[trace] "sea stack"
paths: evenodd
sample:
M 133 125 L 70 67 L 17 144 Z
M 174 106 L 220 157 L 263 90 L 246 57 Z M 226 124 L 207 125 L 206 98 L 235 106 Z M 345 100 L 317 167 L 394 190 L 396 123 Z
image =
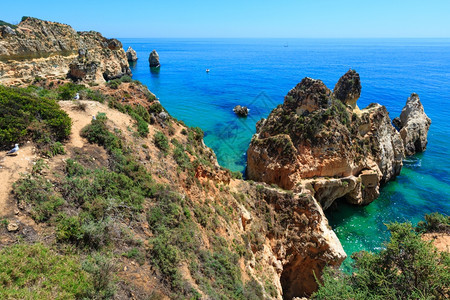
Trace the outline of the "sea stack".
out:
M 131 47 L 129 47 L 126 52 L 126 55 L 129 62 L 136 62 L 138 59 L 136 51 Z
M 336 199 L 344 199 L 351 204 L 366 205 L 378 197 L 380 185 L 394 178 L 400 173 L 405 152 L 401 134 L 393 126 L 388 112 L 384 106 L 374 103 L 361 110 L 357 109 L 356 103 L 360 95 L 361 87 L 358 73 L 351 70 L 340 78 L 333 93 L 321 80 L 305 78 L 287 94 L 283 104 L 274 109 L 267 118 L 257 122 L 257 132 L 253 137 L 247 153 L 247 174 L 249 179 L 278 185 L 283 188 L 297 192 L 309 191 L 321 205 L 323 209 L 329 208 Z M 423 132 L 427 129 L 425 116 L 419 117 L 423 109 L 412 95 L 407 107 L 417 107 L 417 120 L 423 120 Z M 418 125 L 410 129 L 415 132 L 410 134 L 412 144 L 425 144 L 419 137 Z M 402 124 L 410 124 L 413 113 L 402 115 Z
M 151 68 L 159 68 L 160 66 L 159 56 L 155 49 L 150 54 L 149 59 L 149 63 Z
M 393 120 L 394 124 L 398 127 L 405 149 L 405 155 L 409 156 L 425 151 L 427 144 L 427 136 L 429 128 L 431 124 L 431 120 L 425 113 L 419 97 L 416 93 L 412 93 L 410 97 L 408 98 L 405 106 L 402 110 L 400 117 Z

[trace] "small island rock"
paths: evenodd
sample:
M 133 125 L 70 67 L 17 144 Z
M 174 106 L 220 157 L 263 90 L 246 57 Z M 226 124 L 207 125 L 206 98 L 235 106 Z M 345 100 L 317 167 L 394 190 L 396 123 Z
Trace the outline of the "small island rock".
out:
M 129 47 L 126 52 L 126 54 L 128 61 L 132 62 L 136 62 L 138 59 L 136 51 L 131 47 Z
M 233 110 L 235 113 L 237 115 L 241 117 L 247 117 L 249 112 L 249 109 L 245 106 L 244 106 L 239 105 L 235 106 Z
M 400 135 L 403 141 L 406 156 L 414 155 L 416 153 L 425 151 L 427 144 L 427 136 L 431 123 L 431 119 L 425 114 L 423 106 L 417 94 L 413 93 L 408 99 L 404 108 L 403 108 L 399 120 L 398 118 L 394 119 L 394 123 L 398 128 L 400 132 Z
M 151 68 L 156 68 L 160 67 L 159 55 L 158 54 L 155 49 L 150 54 L 149 59 L 149 63 Z

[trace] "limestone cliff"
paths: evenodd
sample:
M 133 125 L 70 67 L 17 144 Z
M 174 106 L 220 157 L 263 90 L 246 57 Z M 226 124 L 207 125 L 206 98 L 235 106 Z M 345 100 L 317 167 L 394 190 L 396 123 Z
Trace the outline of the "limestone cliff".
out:
M 248 164 L 247 171 L 250 179 L 276 184 L 284 188 L 296 191 L 306 188 L 315 196 L 326 210 L 336 198 L 346 198 L 348 202 L 355 204 L 368 204 L 379 196 L 379 185 L 390 180 L 400 173 L 405 152 L 401 134 L 392 126 L 389 114 L 384 106 L 377 104 L 372 104 L 360 111 L 356 104 L 361 90 L 359 75 L 351 69 L 338 82 L 333 92 L 324 85 L 322 81 L 306 78 L 287 94 L 283 104 L 274 109 L 266 120 L 258 121 L 257 132 L 252 139 L 248 152 Z M 429 130 L 424 122 L 423 131 Z M 407 117 L 405 111 L 404 115 L 405 125 Z M 410 105 L 418 105 L 413 100 Z M 418 140 L 414 134 L 412 140 Z
M 68 25 L 27 17 L 15 29 L 5 26 L 0 26 L 0 83 L 7 85 L 28 84 L 38 77 L 64 79 L 68 77 L 76 80 L 99 83 L 131 73 L 125 53 L 120 42 L 115 39 L 107 39 L 97 32 L 92 31 L 86 32 L 77 32 Z

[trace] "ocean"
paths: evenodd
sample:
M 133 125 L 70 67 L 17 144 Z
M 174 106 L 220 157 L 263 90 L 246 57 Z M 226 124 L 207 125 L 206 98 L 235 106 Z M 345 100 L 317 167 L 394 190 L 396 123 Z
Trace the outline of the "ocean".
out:
M 122 40 L 125 50 L 130 46 L 137 51 L 138 62 L 132 66 L 133 78 L 146 84 L 172 116 L 184 121 L 187 125 L 200 127 L 205 133 L 205 143 L 214 150 L 221 165 L 235 171 L 244 171 L 246 160 L 245 152 L 255 131 L 256 122 L 269 114 L 272 109 L 282 102 L 286 93 L 305 77 L 321 79 L 331 90 L 342 75 L 352 67 L 361 75 L 362 91 L 358 106 L 362 109 L 374 101 L 386 105 L 392 119 L 399 115 L 409 95 L 413 92 L 418 93 L 427 114 L 432 120 L 426 152 L 405 159 L 402 173 L 394 180 L 382 187 L 380 197 L 367 207 L 357 207 L 341 203 L 336 210 L 326 212 L 329 222 L 339 238 L 347 254 L 362 250 L 377 251 L 388 238 L 386 223 L 410 221 L 415 224 L 427 213 L 435 212 L 450 213 L 450 86 L 450 39 L 127 39 Z M 160 71 L 156 73 L 149 71 L 148 57 L 153 48 L 159 53 L 161 65 Z M 246 118 L 238 118 L 231 109 L 238 104 L 250 107 L 250 115 Z M 350 269 L 351 260 L 347 259 L 343 265 L 343 269 Z

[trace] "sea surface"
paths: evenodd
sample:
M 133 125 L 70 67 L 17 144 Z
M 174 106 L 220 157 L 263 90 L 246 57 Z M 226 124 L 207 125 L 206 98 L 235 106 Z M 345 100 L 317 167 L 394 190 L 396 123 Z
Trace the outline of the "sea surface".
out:
M 359 72 L 363 89 L 358 104 L 361 109 L 374 101 L 386 105 L 392 119 L 399 115 L 409 95 L 413 92 L 418 93 L 428 115 L 432 120 L 426 152 L 406 159 L 400 176 L 382 187 L 380 197 L 367 207 L 357 207 L 341 203 L 336 210 L 326 212 L 327 216 L 348 255 L 361 250 L 377 251 L 389 237 L 385 223 L 410 221 L 416 224 L 428 212 L 450 213 L 450 39 L 122 39 L 125 50 L 131 45 L 137 52 L 139 60 L 132 68 L 133 78 L 141 81 L 157 96 L 170 114 L 191 126 L 199 126 L 205 133 L 205 143 L 214 150 L 221 165 L 236 171 L 244 171 L 246 160 L 245 154 L 258 120 L 267 116 L 276 105 L 282 103 L 286 93 L 305 77 L 321 79 L 331 90 L 342 75 L 351 68 Z M 148 63 L 149 54 L 154 48 L 159 53 L 161 65 L 160 71 L 156 73 L 150 71 Z M 231 109 L 238 104 L 248 106 L 251 114 L 246 118 L 238 118 Z M 344 269 L 349 269 L 351 259 L 343 264 Z

